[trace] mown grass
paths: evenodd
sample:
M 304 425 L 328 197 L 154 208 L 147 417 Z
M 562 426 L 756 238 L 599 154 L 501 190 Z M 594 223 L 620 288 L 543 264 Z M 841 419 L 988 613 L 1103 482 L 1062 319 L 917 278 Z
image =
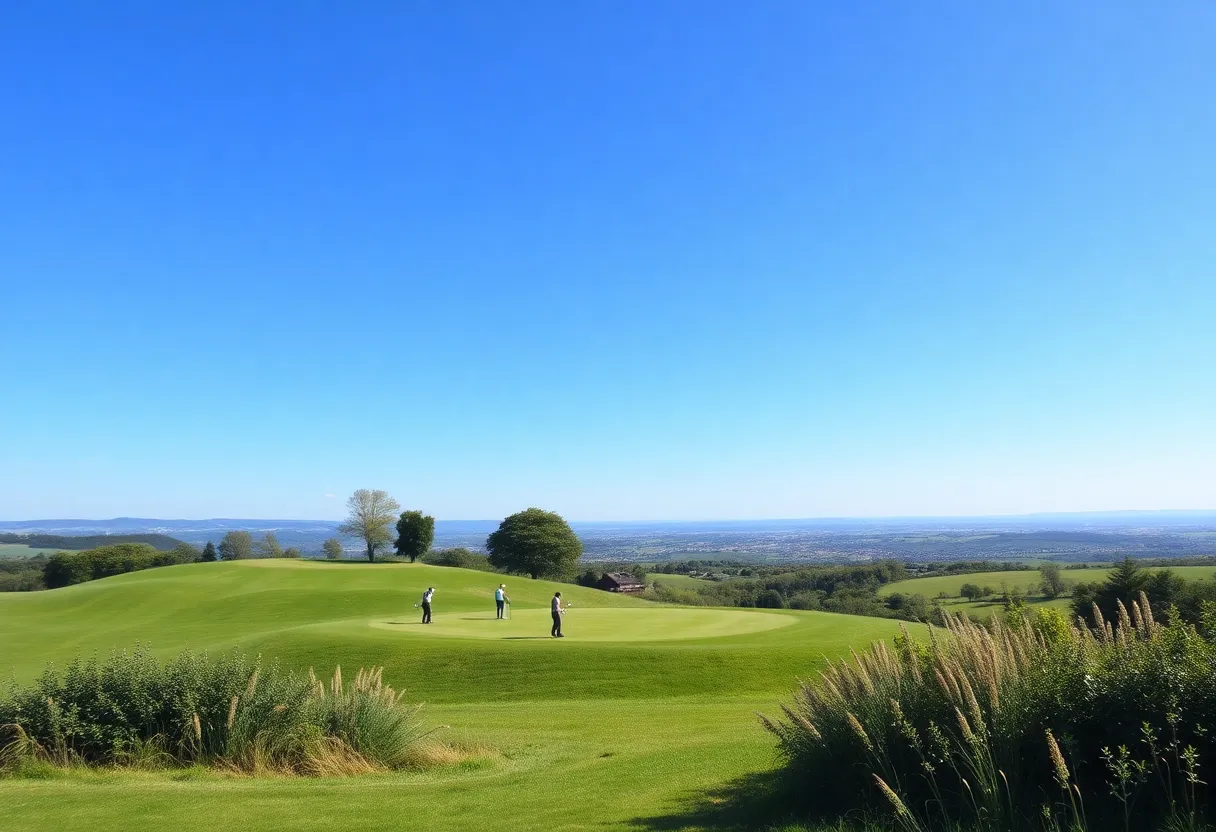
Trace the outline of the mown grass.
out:
M 236 646 L 280 660 L 286 668 L 384 665 L 384 680 L 424 705 L 425 724 L 450 726 L 435 735 L 455 747 L 493 750 L 415 773 L 315 780 L 237 779 L 195 772 L 179 775 L 70 772 L 42 780 L 10 780 L 0 784 L 13 828 L 74 830 L 167 829 L 384 829 L 408 826 L 455 831 L 489 824 L 498 829 L 689 829 L 701 822 L 685 811 L 721 785 L 774 767 L 774 746 L 753 717 L 831 657 L 898 632 L 896 622 L 821 613 L 728 610 L 731 615 L 788 615 L 791 625 L 765 631 L 713 637 L 686 631 L 679 641 L 579 641 L 579 611 L 619 612 L 623 638 L 656 607 L 644 601 L 572 586 L 508 578 L 514 611 L 543 611 L 556 588 L 574 605 L 563 641 L 548 640 L 546 619 L 475 620 L 493 611 L 491 592 L 499 576 L 419 565 L 264 562 L 187 565 L 131 574 L 27 597 L 0 597 L 0 666 L 30 680 L 48 659 L 63 662 L 78 654 L 146 641 L 156 653 L 168 656 L 185 647 L 220 651 Z M 413 605 L 426 585 L 438 586 L 434 617 L 467 616 L 466 627 L 502 627 L 500 638 L 431 633 L 413 625 L 394 631 L 373 624 L 414 618 Z

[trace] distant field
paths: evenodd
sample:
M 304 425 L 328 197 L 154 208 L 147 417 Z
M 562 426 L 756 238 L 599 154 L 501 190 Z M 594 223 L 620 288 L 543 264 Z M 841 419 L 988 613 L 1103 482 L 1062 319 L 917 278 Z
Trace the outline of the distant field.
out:
M 988 586 L 1000 593 L 1003 583 L 1010 590 L 1018 590 L 1025 594 L 1034 594 L 1034 588 L 1040 582 L 1039 571 L 1035 570 L 1000 571 L 910 579 L 889 584 L 879 589 L 879 595 L 884 596 L 896 592 L 921 594 L 931 599 L 943 591 L 952 597 L 958 597 L 963 584 L 972 583 L 983 587 Z M 1066 583 L 1071 584 L 1104 580 L 1109 573 L 1109 567 L 1080 569 L 1063 569 L 1062 575 Z M 1216 574 L 1216 566 L 1186 566 L 1182 567 L 1168 567 L 1171 571 L 1187 579 L 1212 579 Z
M 41 554 L 51 554 L 60 550 L 57 549 L 32 548 L 23 544 L 0 543 L 0 558 L 32 557 Z
M 657 573 L 648 573 L 646 577 L 647 584 L 652 584 L 657 582 L 669 587 L 681 589 L 692 589 L 712 583 L 704 579 L 692 577 L 685 575 Z

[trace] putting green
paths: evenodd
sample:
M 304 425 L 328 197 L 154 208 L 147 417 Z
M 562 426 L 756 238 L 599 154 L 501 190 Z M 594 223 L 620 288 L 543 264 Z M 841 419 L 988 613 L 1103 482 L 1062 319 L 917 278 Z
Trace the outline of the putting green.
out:
M 739 610 L 703 609 L 572 608 L 564 618 L 563 631 L 569 640 L 611 642 L 636 642 L 702 639 L 761 632 L 791 625 L 798 620 L 790 615 Z M 396 631 L 418 637 L 436 636 L 501 640 L 550 639 L 551 615 L 547 610 L 527 609 L 513 612 L 509 620 L 497 620 L 493 612 L 477 613 L 456 611 L 445 615 L 437 610 L 430 625 L 422 625 L 419 612 L 371 622 L 371 627 Z

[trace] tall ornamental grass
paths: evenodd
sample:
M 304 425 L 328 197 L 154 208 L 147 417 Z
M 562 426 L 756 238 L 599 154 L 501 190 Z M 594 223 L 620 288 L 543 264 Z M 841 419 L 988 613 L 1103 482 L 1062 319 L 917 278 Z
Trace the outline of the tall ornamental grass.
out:
M 237 652 L 220 657 L 186 651 L 164 665 L 144 650 L 113 653 L 107 660 L 77 659 L 60 671 L 50 665 L 31 685 L 12 683 L 0 693 L 0 770 L 12 771 L 38 762 L 62 765 L 210 765 L 246 773 L 348 774 L 408 767 L 416 757 L 417 742 L 423 737 L 417 718 L 417 707 L 406 704 L 399 693 L 383 683 L 381 669 L 359 670 L 352 682 L 344 682 L 340 667 L 329 680 L 260 665 Z
M 1144 594 L 1129 607 L 1119 604 L 1117 622 L 1106 622 L 1095 607 L 1095 621 L 1071 623 L 1056 610 L 1039 610 L 1031 617 L 1016 615 L 982 624 L 947 615 L 945 632 L 932 633 L 928 646 L 903 635 L 890 650 L 884 642 L 827 668 L 816 681 L 803 683 L 781 719 L 761 719 L 777 737 L 791 783 L 810 817 L 873 817 L 876 810 L 888 813 L 893 826 L 907 830 L 1137 830 L 1207 828 L 1212 792 L 1206 775 L 1216 762 L 1216 649 L 1175 615 L 1167 627 L 1157 622 Z

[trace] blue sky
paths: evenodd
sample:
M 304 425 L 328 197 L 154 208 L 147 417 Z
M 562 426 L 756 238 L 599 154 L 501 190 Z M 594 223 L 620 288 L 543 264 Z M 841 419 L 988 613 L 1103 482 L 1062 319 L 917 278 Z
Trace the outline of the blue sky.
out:
M 794 517 L 1216 507 L 1216 49 L 1216 8 L 1206 2 L 929 2 L 874 9 L 856 3 L 592 1 L 445 3 L 5 3 L 0 59 L 0 518 L 142 516 L 332 518 L 355 487 L 378 487 L 441 518 L 493 518 L 535 504 L 581 520 Z

